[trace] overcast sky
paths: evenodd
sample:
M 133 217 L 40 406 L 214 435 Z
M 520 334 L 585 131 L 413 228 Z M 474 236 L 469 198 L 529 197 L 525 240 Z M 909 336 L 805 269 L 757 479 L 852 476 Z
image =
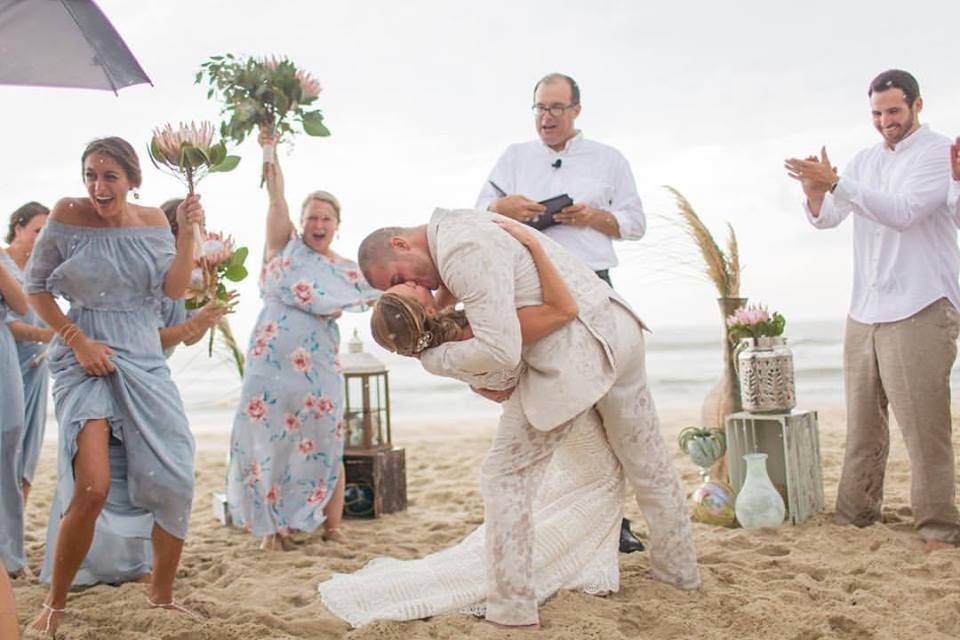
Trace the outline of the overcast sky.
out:
M 870 123 L 866 89 L 870 79 L 885 68 L 902 67 L 917 75 L 926 104 L 921 120 L 949 135 L 960 135 L 960 3 L 948 0 L 903 2 L 569 2 L 450 2 L 185 1 L 143 2 L 98 1 L 154 82 L 113 94 L 76 90 L 0 87 L 6 123 L 0 192 L 5 212 L 30 199 L 50 204 L 65 195 L 83 195 L 79 158 L 86 141 L 104 135 L 123 135 L 140 151 L 145 175 L 141 202 L 157 204 L 183 192 L 177 181 L 151 167 L 143 152 L 152 127 L 168 121 L 218 119 L 218 108 L 192 80 L 201 62 L 214 53 L 285 54 L 318 77 L 324 88 L 319 101 L 333 135 L 326 140 L 299 136 L 291 149 L 280 150 L 290 201 L 296 206 L 308 191 L 326 188 L 343 200 L 343 226 L 334 250 L 352 256 L 365 233 L 381 225 L 425 223 L 434 207 L 470 207 L 498 155 L 508 144 L 535 136 L 530 108 L 533 83 L 546 72 L 561 71 L 578 79 L 584 108 L 578 122 L 585 135 L 619 148 L 630 161 L 651 221 L 647 239 L 617 245 L 622 265 L 612 272 L 615 283 L 653 328 L 715 322 L 714 292 L 702 281 L 681 275 L 694 250 L 666 232 L 675 211 L 660 186 L 669 183 L 684 192 L 714 231 L 730 220 L 740 236 L 744 294 L 796 318 L 842 318 L 847 309 L 851 278 L 850 222 L 833 232 L 816 231 L 801 217 L 799 188 L 782 173 L 783 157 L 813 152 L 825 143 L 841 167 L 855 151 L 880 140 Z M 224 229 L 249 246 L 259 262 L 267 195 L 258 188 L 260 149 L 250 139 L 235 151 L 245 158 L 235 173 L 211 176 L 200 185 L 211 229 Z M 259 307 L 253 278 L 246 285 L 236 328 L 244 338 Z

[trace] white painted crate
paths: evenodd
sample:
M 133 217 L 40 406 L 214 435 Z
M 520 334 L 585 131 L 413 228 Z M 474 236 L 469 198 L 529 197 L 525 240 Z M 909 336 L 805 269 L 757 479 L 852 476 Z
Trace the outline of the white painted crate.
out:
M 755 452 L 767 454 L 767 472 L 773 484 L 785 490 L 789 522 L 793 524 L 803 523 L 810 515 L 824 510 L 824 496 L 817 413 L 813 411 L 795 411 L 787 413 L 758 414 L 743 412 L 728 415 L 726 419 L 727 459 L 730 481 L 735 491 L 739 492 L 745 480 L 746 468 L 742 455 Z

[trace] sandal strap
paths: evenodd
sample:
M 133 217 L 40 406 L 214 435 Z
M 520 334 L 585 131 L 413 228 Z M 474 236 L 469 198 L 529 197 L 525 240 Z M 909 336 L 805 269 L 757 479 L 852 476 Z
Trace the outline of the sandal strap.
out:
M 168 603 L 155 603 L 147 597 L 147 601 L 151 608 L 157 608 L 175 610 L 179 611 L 197 619 L 203 619 L 202 615 L 178 604 L 175 600 L 172 600 Z
M 67 608 L 59 609 L 55 608 L 48 604 L 44 602 L 41 606 L 52 613 L 65 613 L 69 610 Z

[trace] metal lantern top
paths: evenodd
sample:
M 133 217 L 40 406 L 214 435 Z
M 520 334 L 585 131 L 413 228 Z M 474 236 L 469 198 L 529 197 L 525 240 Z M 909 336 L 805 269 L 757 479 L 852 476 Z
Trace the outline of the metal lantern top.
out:
M 358 334 L 357 329 L 354 329 L 353 335 L 348 342 L 348 349 L 346 353 L 340 355 L 340 361 L 341 367 L 345 376 L 356 375 L 365 375 L 383 373 L 387 372 L 385 364 L 372 355 L 363 350 L 363 343 Z

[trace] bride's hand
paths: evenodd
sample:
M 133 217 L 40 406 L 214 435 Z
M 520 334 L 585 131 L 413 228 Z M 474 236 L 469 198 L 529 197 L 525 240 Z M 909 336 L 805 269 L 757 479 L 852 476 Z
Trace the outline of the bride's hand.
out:
M 539 246 L 539 240 L 534 230 L 529 226 L 511 220 L 501 219 L 492 221 L 499 226 L 516 239 L 527 248 Z
M 515 387 L 504 390 L 496 390 L 471 387 L 474 392 L 489 400 L 493 401 L 497 403 L 501 403 L 509 399 L 514 391 Z

